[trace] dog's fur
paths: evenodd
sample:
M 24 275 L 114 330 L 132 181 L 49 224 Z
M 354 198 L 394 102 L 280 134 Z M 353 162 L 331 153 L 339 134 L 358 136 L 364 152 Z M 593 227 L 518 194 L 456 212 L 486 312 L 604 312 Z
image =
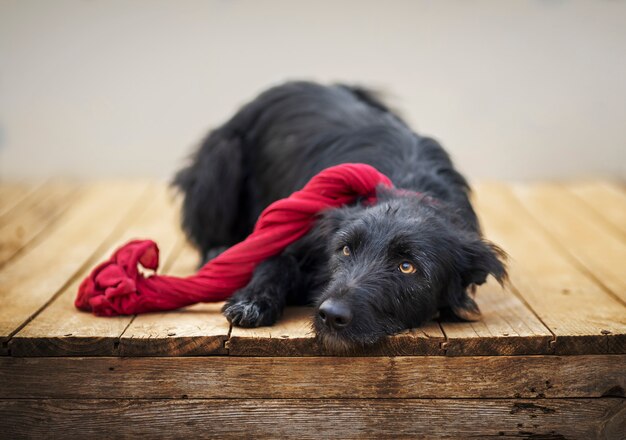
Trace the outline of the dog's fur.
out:
M 377 205 L 366 207 L 358 204 L 328 211 L 318 220 L 313 230 L 278 256 L 261 263 L 257 268 L 250 283 L 231 297 L 223 309 L 225 316 L 235 325 L 249 327 L 272 325 L 279 317 L 286 303 L 319 305 L 330 297 L 349 310 L 351 319 L 348 325 L 339 329 L 325 325 L 324 314 L 316 314 L 312 324 L 321 342 L 331 349 L 345 350 L 375 343 L 383 336 L 416 326 L 433 317 L 440 308 L 450 308 L 459 318 L 473 320 L 481 316 L 471 294 L 491 274 L 501 282 L 506 276 L 503 251 L 482 238 L 477 218 L 468 198 L 469 188 L 465 179 L 454 168 L 447 154 L 435 140 L 416 134 L 372 93 L 364 89 L 340 85 L 328 87 L 306 82 L 292 82 L 270 89 L 242 108 L 231 120 L 210 133 L 194 156 L 191 164 L 177 174 L 174 182 L 184 193 L 183 226 L 188 236 L 200 249 L 205 261 L 247 237 L 263 207 L 299 189 L 314 175 L 327 167 L 348 162 L 370 164 L 389 177 L 397 188 L 413 191 L 420 195 L 379 188 Z M 404 262 L 410 262 L 417 271 L 405 275 L 398 268 Z

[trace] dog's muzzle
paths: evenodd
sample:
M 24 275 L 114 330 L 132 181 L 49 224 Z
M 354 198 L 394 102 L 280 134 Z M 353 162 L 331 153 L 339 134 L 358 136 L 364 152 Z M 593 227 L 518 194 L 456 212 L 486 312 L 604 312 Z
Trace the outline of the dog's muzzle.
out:
M 323 325 L 332 330 L 336 331 L 340 331 L 347 327 L 352 320 L 353 315 L 351 310 L 347 303 L 339 299 L 330 298 L 322 302 L 318 309 L 318 314 Z

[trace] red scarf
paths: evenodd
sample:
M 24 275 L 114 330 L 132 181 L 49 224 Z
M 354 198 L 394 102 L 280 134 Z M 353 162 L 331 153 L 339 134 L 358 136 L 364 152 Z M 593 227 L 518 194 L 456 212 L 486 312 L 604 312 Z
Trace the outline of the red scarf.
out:
M 352 203 L 361 197 L 367 203 L 374 203 L 377 185 L 392 186 L 391 180 L 367 164 L 343 164 L 325 169 L 310 180 L 303 189 L 270 205 L 262 212 L 251 234 L 243 241 L 233 246 L 206 264 L 195 275 L 185 278 L 162 275 L 145 276 L 138 270 L 138 263 L 148 269 L 157 271 L 159 260 L 159 251 L 156 243 L 150 240 L 133 240 L 115 251 L 111 258 L 97 266 L 81 284 L 75 302 L 77 308 L 102 316 L 129 315 L 148 312 L 172 310 L 200 302 L 214 302 L 226 299 L 249 282 L 256 266 L 267 258 L 280 254 L 286 247 L 306 234 L 310 229 L 321 211 Z

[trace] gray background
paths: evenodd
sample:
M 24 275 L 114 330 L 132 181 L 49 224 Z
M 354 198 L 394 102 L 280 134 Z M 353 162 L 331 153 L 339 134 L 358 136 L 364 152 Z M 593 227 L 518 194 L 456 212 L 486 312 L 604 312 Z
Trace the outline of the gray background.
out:
M 626 3 L 622 1 L 253 1 L 154 1 L 0 0 L 0 179 L 58 176 L 94 177 L 131 175 L 169 177 L 209 128 L 226 120 L 240 105 L 266 87 L 288 79 L 313 79 L 325 82 L 344 81 L 374 86 L 387 92 L 392 102 L 418 131 L 440 139 L 463 171 L 473 178 L 527 179 L 595 176 L 626 177 Z

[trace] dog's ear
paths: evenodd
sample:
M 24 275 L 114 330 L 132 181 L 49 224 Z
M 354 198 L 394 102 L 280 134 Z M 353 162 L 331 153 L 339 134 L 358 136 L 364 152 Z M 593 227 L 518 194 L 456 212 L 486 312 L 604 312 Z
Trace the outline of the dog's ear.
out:
M 506 253 L 496 245 L 480 238 L 475 238 L 466 241 L 462 244 L 456 259 L 456 268 L 455 273 L 452 277 L 448 286 L 447 299 L 448 304 L 456 316 L 467 321 L 475 321 L 480 319 L 481 315 L 479 308 L 473 298 L 477 286 L 483 284 L 489 275 L 493 275 L 501 285 L 508 275 L 505 267 Z
M 488 275 L 493 275 L 500 284 L 504 282 L 507 276 L 506 268 L 504 263 L 507 258 L 506 253 L 496 245 L 488 241 L 481 238 L 478 238 L 469 240 L 462 244 L 459 265 L 459 272 L 461 276 L 461 281 L 464 287 L 471 285 L 480 285 L 484 283 Z

